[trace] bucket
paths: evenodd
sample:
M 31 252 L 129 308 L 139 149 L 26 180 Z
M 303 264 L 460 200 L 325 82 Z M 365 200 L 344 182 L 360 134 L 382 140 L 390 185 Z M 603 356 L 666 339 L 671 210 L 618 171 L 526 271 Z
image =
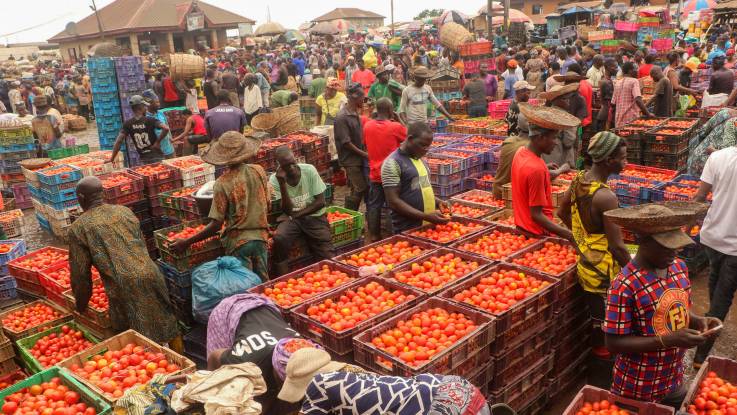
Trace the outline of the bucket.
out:
M 169 54 L 170 66 L 170 73 L 173 78 L 178 80 L 183 79 L 183 80 L 190 79 L 200 78 L 204 77 L 206 67 L 204 59 L 200 56 L 188 54 Z

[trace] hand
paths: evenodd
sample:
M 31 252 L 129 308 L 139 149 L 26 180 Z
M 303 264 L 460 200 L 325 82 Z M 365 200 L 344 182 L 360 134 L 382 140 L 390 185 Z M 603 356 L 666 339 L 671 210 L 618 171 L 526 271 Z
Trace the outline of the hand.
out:
M 448 121 L 451 122 L 451 123 L 457 121 L 452 117 L 447 117 Z
M 176 253 L 182 253 L 188 249 L 190 245 L 188 241 L 184 239 L 178 239 L 174 242 L 172 243 L 167 247 L 171 250 Z
M 723 324 L 721 320 L 717 318 L 713 317 L 705 317 L 702 319 L 705 323 L 706 328 L 701 332 L 712 329 L 719 326 Z M 715 338 L 720 335 L 723 328 L 721 328 L 716 331 L 712 333 L 705 335 L 705 337 L 710 338 Z
M 276 175 L 277 180 L 281 183 L 286 181 L 287 174 L 285 170 L 283 168 L 279 167 L 277 170 Z
M 705 152 L 709 155 L 710 155 L 714 152 L 718 150 L 711 146 L 708 146 L 705 150 Z
M 560 169 L 558 169 L 560 173 L 564 173 L 569 171 L 571 170 L 571 166 L 567 163 L 564 163 L 563 165 L 558 168 Z
M 689 328 L 685 328 L 663 336 L 661 339 L 666 348 L 674 347 L 689 348 L 700 345 L 706 341 L 706 337 L 702 336 L 698 331 Z
M 152 144 L 150 148 L 153 150 L 160 150 L 160 144 L 161 143 L 157 142 L 153 144 Z
M 565 239 L 571 242 L 575 246 L 577 245 L 573 235 L 571 231 L 567 229 L 565 229 L 565 232 L 561 236 Z
M 559 167 L 557 163 L 548 163 L 547 166 L 549 170 L 555 170 L 559 169 Z
M 443 215 L 440 211 L 436 210 L 435 212 L 428 214 L 425 216 L 425 220 L 431 223 L 436 224 L 444 224 L 450 221 L 450 217 L 448 216 Z

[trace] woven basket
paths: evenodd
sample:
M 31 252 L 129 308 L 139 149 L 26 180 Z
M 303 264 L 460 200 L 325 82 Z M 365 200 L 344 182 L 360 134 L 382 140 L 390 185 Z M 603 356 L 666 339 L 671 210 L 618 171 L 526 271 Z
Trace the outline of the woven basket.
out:
M 285 117 L 280 120 L 277 126 L 277 135 L 282 136 L 302 129 L 302 121 L 301 114 L 297 113 L 298 114 L 291 114 Z
M 462 44 L 473 42 L 474 39 L 472 34 L 467 29 L 461 25 L 453 22 L 449 22 L 444 24 L 441 28 L 439 33 L 441 44 L 457 52 Z
M 202 78 L 205 72 L 206 68 L 204 59 L 200 56 L 187 54 L 169 54 L 170 71 L 171 75 L 174 79 L 181 80 Z
M 568 113 L 561 109 L 555 107 L 535 106 L 525 103 L 519 103 L 520 111 L 527 119 L 530 124 L 536 125 L 542 128 L 557 130 L 576 127 L 580 124 L 580 120 L 576 117 Z
M 52 164 L 52 160 L 49 158 L 32 158 L 30 159 L 23 160 L 19 162 L 20 166 L 29 170 L 38 170 Z
M 72 118 L 71 117 L 67 123 L 67 124 L 71 130 L 77 131 L 84 130 L 87 128 L 87 121 L 84 117 L 78 116 Z
M 94 57 L 118 57 L 123 56 L 123 49 L 115 43 L 107 42 L 103 42 L 95 45 L 89 50 L 88 55 Z
M 279 120 L 277 115 L 273 113 L 263 113 L 255 116 L 251 121 L 251 126 L 254 130 L 259 131 L 269 131 L 275 128 Z
M 301 121 L 300 106 L 298 101 L 290 105 L 282 107 L 274 108 L 271 113 L 259 114 L 252 119 L 251 125 L 254 130 L 268 133 L 272 136 L 277 136 L 282 135 L 302 129 Z
M 690 224 L 699 219 L 704 217 L 708 209 L 708 205 L 703 203 L 682 201 L 667 201 L 665 202 L 653 203 L 611 210 L 604 213 L 612 222 L 636 233 L 645 234 L 652 234 L 669 231 Z M 674 213 L 665 215 L 657 206 L 665 207 L 672 210 Z

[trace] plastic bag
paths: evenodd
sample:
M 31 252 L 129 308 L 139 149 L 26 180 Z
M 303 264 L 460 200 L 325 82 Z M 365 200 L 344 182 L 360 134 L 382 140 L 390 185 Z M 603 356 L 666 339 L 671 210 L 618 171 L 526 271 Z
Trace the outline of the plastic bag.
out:
M 363 56 L 363 61 L 366 68 L 371 69 L 375 68 L 378 64 L 378 60 L 375 53 L 373 48 L 368 48 L 368 50 Z
M 237 258 L 230 256 L 223 256 L 216 260 L 205 263 L 192 270 L 192 306 L 195 319 L 200 323 L 207 324 L 210 313 L 222 300 L 235 294 L 243 292 L 261 283 L 261 279 L 253 272 L 245 268 Z

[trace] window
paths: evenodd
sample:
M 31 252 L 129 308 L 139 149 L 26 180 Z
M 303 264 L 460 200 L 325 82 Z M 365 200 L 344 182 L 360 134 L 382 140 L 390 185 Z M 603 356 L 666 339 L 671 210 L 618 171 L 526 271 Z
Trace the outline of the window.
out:
M 535 4 L 533 5 L 532 6 L 532 14 L 535 15 L 543 14 L 543 5 L 539 4 Z

